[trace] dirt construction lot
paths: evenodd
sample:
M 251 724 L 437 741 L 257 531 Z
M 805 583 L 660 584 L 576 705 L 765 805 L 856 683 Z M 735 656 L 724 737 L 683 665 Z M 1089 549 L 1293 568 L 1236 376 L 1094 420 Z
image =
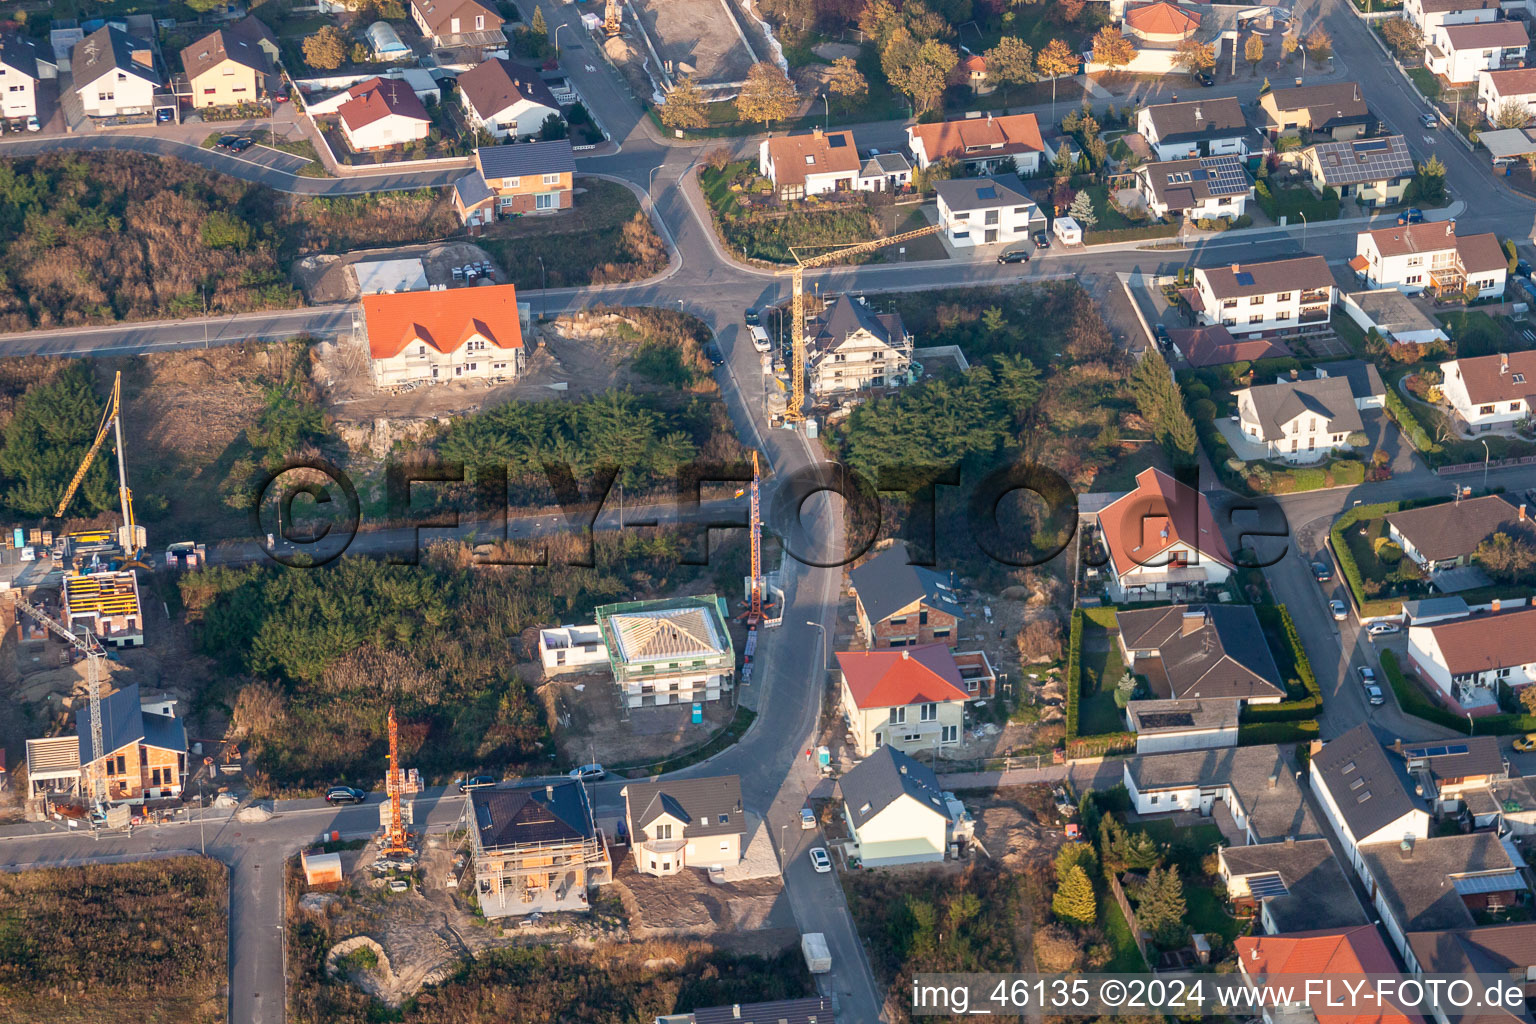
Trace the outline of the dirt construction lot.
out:
M 734 712 L 729 700 L 703 701 L 703 723 L 695 725 L 691 721 L 691 706 L 687 704 L 623 709 L 611 676 L 605 673 L 558 677 L 540 687 L 539 694 L 554 721 L 562 723 L 556 734 L 562 764 L 592 761 L 609 764 L 658 759 L 702 744 L 732 719 Z
M 738 29 L 738 12 L 727 9 L 732 0 L 637 0 L 633 5 L 652 44 L 662 60 L 671 63 L 675 71 L 689 74 L 700 85 L 742 82 L 754 60 Z

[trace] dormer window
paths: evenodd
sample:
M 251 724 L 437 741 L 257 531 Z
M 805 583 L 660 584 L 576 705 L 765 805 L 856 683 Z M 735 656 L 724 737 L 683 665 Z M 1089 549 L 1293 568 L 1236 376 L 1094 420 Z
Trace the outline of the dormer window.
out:
M 1522 373 L 1515 373 L 1512 377 L 1512 382 L 1518 384 L 1523 384 L 1525 381 L 1525 375 Z

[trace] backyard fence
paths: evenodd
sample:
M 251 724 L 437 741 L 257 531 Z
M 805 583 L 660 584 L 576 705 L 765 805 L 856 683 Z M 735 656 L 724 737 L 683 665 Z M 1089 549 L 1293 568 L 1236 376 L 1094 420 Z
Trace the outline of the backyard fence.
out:
M 1125 919 L 1132 937 L 1145 963 L 1151 967 L 1152 961 L 1148 955 L 1147 942 L 1145 936 L 1136 919 L 1117 874 L 1112 871 L 1108 873 L 1111 893 Z

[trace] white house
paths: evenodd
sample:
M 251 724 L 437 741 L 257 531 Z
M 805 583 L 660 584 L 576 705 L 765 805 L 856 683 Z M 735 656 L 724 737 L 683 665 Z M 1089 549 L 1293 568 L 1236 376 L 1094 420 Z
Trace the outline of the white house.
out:
M 1398 544 L 1408 558 L 1428 572 L 1468 564 L 1478 545 L 1497 532 L 1511 532 L 1531 529 L 1524 503 L 1517 506 L 1501 494 L 1462 499 L 1458 493 L 1457 499 L 1391 512 L 1386 518 L 1389 539 Z M 1421 626 L 1439 620 L 1457 607 L 1425 612 L 1420 602 L 1412 622 Z M 1464 600 L 1459 603 L 1459 616 L 1466 616 L 1471 612 Z
M 820 397 L 872 388 L 904 385 L 909 382 L 913 343 L 898 313 L 877 313 L 864 298 L 842 293 L 819 315 L 809 323 L 810 347 L 807 371 L 812 394 Z
M 662 876 L 677 874 L 690 867 L 716 872 L 739 864 L 748 826 L 737 775 L 722 776 L 628 783 L 621 790 L 636 869 L 643 874 Z
M 854 852 L 866 868 L 944 861 L 952 823 L 951 809 L 932 770 L 890 746 L 884 746 L 862 761 L 839 780 L 841 798 Z
M 1136 476 L 1136 488 L 1104 507 L 1096 517 L 1105 552 L 1109 594 L 1115 602 L 1175 599 L 1186 596 L 1201 596 L 1205 588 L 1223 585 L 1235 566 L 1203 494 L 1156 468 L 1147 468 Z
M 1144 754 L 1229 747 L 1238 745 L 1238 722 L 1240 705 L 1228 700 L 1203 701 L 1199 700 L 1140 700 L 1128 702 L 1125 711 L 1128 729 L 1136 734 L 1136 753 Z
M 1255 130 L 1248 126 L 1239 101 L 1233 96 L 1202 100 L 1144 106 L 1137 114 L 1136 131 L 1146 139 L 1160 160 L 1165 161 L 1217 155 L 1247 156 L 1252 148 L 1262 149 L 1263 143 Z
M 1348 876 L 1333 855 L 1331 843 L 1325 837 L 1278 843 L 1217 847 L 1218 873 L 1226 883 L 1228 897 L 1238 907 L 1256 906 L 1263 933 L 1275 934 L 1339 929 L 1369 925 L 1365 910 L 1355 896 Z
M 1478 716 L 1498 713 L 1497 691 L 1500 683 L 1517 691 L 1536 682 L 1536 609 L 1528 607 L 1409 628 L 1407 659 L 1424 680 L 1434 686 L 1457 714 Z
M 1522 22 L 1513 19 L 1483 23 L 1442 25 L 1426 33 L 1425 63 L 1429 70 L 1455 84 L 1476 82 L 1480 71 L 1510 67 L 1519 67 L 1525 58 L 1529 38 Z
M 409 83 L 392 79 L 374 78 L 348 89 L 351 98 L 338 109 L 340 128 L 349 146 L 356 152 L 384 149 L 425 139 L 431 129 L 431 117 Z
M 1377 741 L 1368 722 L 1363 722 L 1312 752 L 1309 768 L 1312 788 L 1333 831 L 1338 836 L 1358 874 L 1367 876 L 1360 847 L 1381 843 L 1399 843 L 1427 837 L 1431 822 L 1426 808 L 1408 794 L 1389 757 Z
M 909 126 L 906 130 L 909 148 L 918 169 L 926 169 L 934 162 L 951 158 L 970 173 L 983 174 L 1010 172 L 1026 175 L 1038 174 L 1044 145 L 1038 121 L 1034 114 L 1020 114 L 997 117 L 990 114 L 985 116 Z
M 1150 213 L 1159 218 L 1180 216 L 1192 221 L 1215 219 L 1235 220 L 1244 214 L 1253 186 L 1240 156 L 1224 155 L 1144 164 L 1135 170 L 1137 190 Z
M 449 380 L 515 378 L 522 370 L 526 356 L 523 343 L 523 316 L 512 284 L 441 291 L 416 291 L 374 294 L 362 296 L 362 325 L 376 385 L 386 387 L 415 382 L 444 382 Z
M 462 106 L 471 125 L 485 128 L 494 138 L 525 137 L 538 134 L 549 116 L 560 116 L 559 104 L 551 91 L 535 70 L 501 58 L 492 58 L 461 74 L 458 79 Z
M 504 19 L 493 8 L 476 0 L 411 0 L 410 11 L 412 19 L 425 38 L 437 49 L 458 49 L 485 54 L 506 48 L 507 39 L 503 31 Z
M 1250 845 L 1316 838 L 1322 834 L 1296 781 L 1296 767 L 1274 744 L 1132 756 L 1122 768 L 1126 790 L 1138 815 L 1184 812 L 1210 816 L 1219 800 Z
M 842 685 L 840 706 L 860 756 L 866 756 L 883 747 L 892 746 L 902 750 L 932 750 L 957 744 L 963 727 L 965 706 L 970 697 L 952 651 L 940 643 L 908 648 L 836 653 Z
M 1456 418 L 1465 430 L 1477 433 L 1512 428 L 1532 415 L 1532 387 L 1528 380 L 1536 383 L 1536 352 L 1524 351 L 1454 360 L 1441 364 L 1443 379 L 1441 387 L 1442 395 L 1451 406 Z
M 1224 325 L 1236 337 L 1249 337 L 1270 333 L 1290 333 L 1314 325 L 1326 328 L 1335 296 L 1333 277 L 1323 256 L 1306 256 L 1261 262 L 1194 269 L 1194 286 L 1182 293 L 1201 325 Z
M 1336 449 L 1349 447 L 1349 434 L 1364 430 L 1361 410 L 1383 406 L 1386 391 L 1375 365 L 1356 360 L 1334 365 L 1318 366 L 1313 376 L 1277 380 L 1274 384 L 1252 386 L 1236 392 L 1240 430 L 1252 443 L 1265 447 L 1266 457 L 1300 463 L 1326 458 Z
M 597 625 L 573 625 L 540 629 L 539 640 L 540 659 L 546 675 L 599 671 L 607 666 L 608 654 L 601 630 Z
M 1502 106 L 1511 102 L 1520 104 L 1528 116 L 1536 117 L 1536 69 L 1518 68 L 1509 68 L 1498 70 L 1483 70 L 1478 73 L 1478 107 L 1491 122 Z
M 1017 175 L 1005 174 L 989 178 L 961 178 L 941 181 L 936 184 L 938 217 L 944 236 L 951 245 L 964 248 L 979 245 L 1004 244 L 1029 240 L 1032 228 L 1044 226 L 1044 219 Z
M 87 36 L 72 49 L 70 63 L 74 86 L 86 115 L 94 117 L 144 116 L 152 111 L 156 92 L 162 84 L 161 76 L 154 68 L 152 43 L 132 36 L 108 24 Z
M 887 153 L 873 152 L 864 160 L 854 186 L 861 191 L 884 192 L 896 192 L 911 185 L 912 166 L 905 156 L 899 153 Z
M 36 90 L 40 75 L 36 48 L 30 40 L 12 33 L 2 33 L 0 37 L 0 118 L 15 119 L 37 116 Z
M 781 199 L 799 199 L 811 195 L 856 189 L 863 166 L 851 131 L 824 132 L 818 128 L 807 134 L 772 137 L 761 142 L 759 150 L 759 171 L 776 186 Z
M 1470 282 L 1477 290 L 1477 299 L 1503 297 L 1509 261 L 1493 232 L 1458 237 L 1454 220 L 1387 227 L 1363 232 L 1357 236 L 1357 253 L 1349 265 L 1373 288 L 1394 287 L 1409 295 L 1429 289 L 1442 294 L 1462 294 Z
M 1403 10 L 1408 19 L 1419 28 L 1426 38 L 1435 29 L 1443 25 L 1483 23 L 1492 22 L 1500 17 L 1501 0 L 1406 0 Z

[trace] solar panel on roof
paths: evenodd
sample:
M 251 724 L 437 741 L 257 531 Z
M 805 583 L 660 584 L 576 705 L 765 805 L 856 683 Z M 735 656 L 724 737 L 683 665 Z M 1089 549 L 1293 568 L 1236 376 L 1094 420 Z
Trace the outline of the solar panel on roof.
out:
M 1274 872 L 1248 877 L 1248 887 L 1253 897 L 1260 900 L 1277 898 L 1288 895 L 1288 889 L 1280 875 Z
M 827 139 L 829 148 L 841 148 L 846 146 L 846 137 L 841 135 L 827 136 Z
M 1389 141 L 1385 139 L 1376 139 L 1354 142 L 1354 148 L 1357 153 L 1380 152 L 1386 151 L 1390 149 Z
M 997 193 L 994 187 L 988 186 L 977 188 L 977 197 L 983 199 L 993 199 L 997 198 Z
M 1204 181 L 1209 177 L 1209 173 L 1204 167 L 1191 172 L 1191 179 L 1197 181 Z
M 1243 286 L 1250 286 L 1254 284 L 1254 279 L 1252 274 L 1248 272 L 1238 272 L 1235 276 L 1236 284 Z

